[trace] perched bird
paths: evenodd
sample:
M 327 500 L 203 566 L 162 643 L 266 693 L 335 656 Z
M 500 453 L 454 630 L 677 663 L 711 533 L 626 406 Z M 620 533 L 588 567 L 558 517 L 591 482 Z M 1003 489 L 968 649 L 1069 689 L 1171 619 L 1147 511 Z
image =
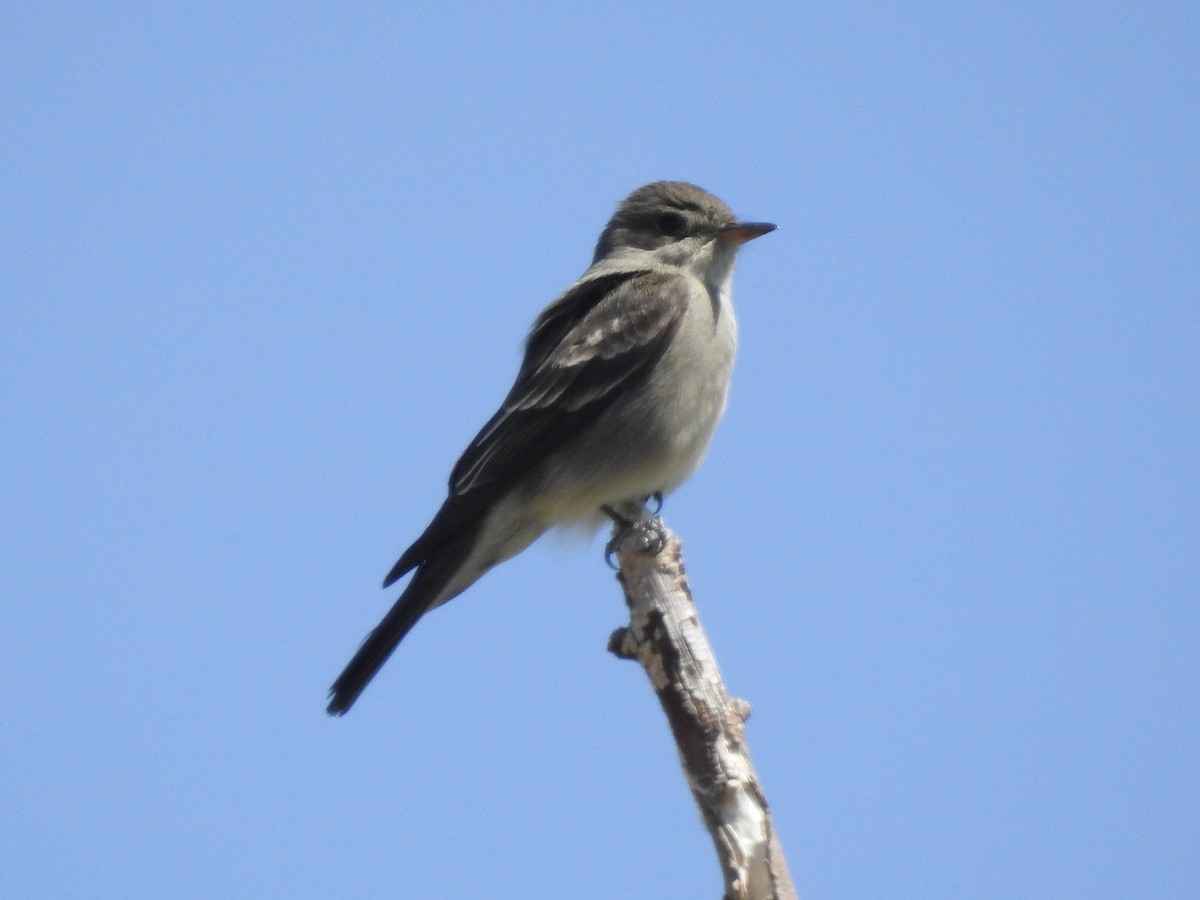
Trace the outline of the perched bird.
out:
M 539 314 L 527 339 L 523 361 L 505 401 L 463 453 L 451 472 L 448 496 L 428 527 L 400 557 L 383 582 L 385 589 L 412 570 L 407 587 L 331 687 L 328 713 L 343 715 L 422 615 L 462 592 L 495 565 L 519 553 L 552 526 L 603 522 L 602 514 L 672 491 L 698 468 L 724 409 L 736 347 L 737 329 L 729 294 L 738 246 L 776 228 L 772 224 L 738 221 L 723 201 L 690 183 L 663 181 L 638 188 L 621 203 L 598 239 L 592 263 L 577 282 Z

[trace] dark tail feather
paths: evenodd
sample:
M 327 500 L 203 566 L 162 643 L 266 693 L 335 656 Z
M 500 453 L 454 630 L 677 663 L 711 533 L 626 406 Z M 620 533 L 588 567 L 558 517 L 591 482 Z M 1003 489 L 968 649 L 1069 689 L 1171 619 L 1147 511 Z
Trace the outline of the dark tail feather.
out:
M 346 713 L 406 635 L 429 608 L 436 596 L 436 590 L 424 590 L 418 579 L 414 579 L 383 619 L 370 633 L 357 652 L 331 687 L 327 712 L 331 715 L 342 715 Z
M 410 583 L 380 623 L 372 630 L 355 655 L 331 687 L 327 713 L 341 716 L 347 712 L 407 634 L 438 599 L 442 591 L 455 575 L 474 545 L 474 533 L 469 533 L 441 548 L 434 559 L 428 559 L 420 564 Z

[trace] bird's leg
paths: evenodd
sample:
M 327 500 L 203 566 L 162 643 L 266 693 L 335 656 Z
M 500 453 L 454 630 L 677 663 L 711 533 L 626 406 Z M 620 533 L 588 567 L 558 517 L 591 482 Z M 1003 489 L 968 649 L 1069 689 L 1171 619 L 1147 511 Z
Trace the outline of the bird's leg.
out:
M 601 507 L 602 512 L 614 522 L 615 534 L 605 547 L 605 559 L 609 566 L 615 570 L 620 567 L 614 563 L 614 557 L 621 544 L 634 532 L 638 535 L 644 552 L 656 555 L 662 551 L 666 543 L 666 537 L 664 527 L 657 514 L 662 509 L 663 499 L 662 492 L 655 492 L 651 497 L 643 498 L 640 502 L 630 501 L 620 504 L 620 509 L 606 504 Z M 655 507 L 652 513 L 645 507 L 649 499 L 655 499 Z

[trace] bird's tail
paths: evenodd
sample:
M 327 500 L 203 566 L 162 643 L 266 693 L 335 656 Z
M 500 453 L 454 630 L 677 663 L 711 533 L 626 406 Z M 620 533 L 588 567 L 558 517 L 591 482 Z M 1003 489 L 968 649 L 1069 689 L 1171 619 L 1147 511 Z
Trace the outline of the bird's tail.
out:
M 418 564 L 412 580 L 382 620 L 370 633 L 354 656 L 332 685 L 327 711 L 331 715 L 342 715 L 347 712 L 403 639 L 425 613 L 465 588 L 475 578 L 469 578 L 454 589 L 450 586 L 458 579 L 475 543 L 473 533 L 445 542 L 436 553 Z

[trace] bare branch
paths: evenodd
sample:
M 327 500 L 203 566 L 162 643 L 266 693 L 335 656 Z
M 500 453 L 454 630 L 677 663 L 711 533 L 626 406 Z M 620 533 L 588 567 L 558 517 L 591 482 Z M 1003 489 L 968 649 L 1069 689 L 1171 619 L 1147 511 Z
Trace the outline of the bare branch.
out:
M 608 648 L 621 658 L 636 659 L 645 669 L 669 722 L 687 780 L 715 846 L 724 876 L 726 900 L 796 900 L 797 896 L 745 740 L 745 724 L 750 705 L 730 697 L 723 684 L 712 649 L 700 625 L 683 566 L 680 541 L 657 519 L 641 519 L 631 528 L 615 527 L 612 549 L 620 563 L 619 576 L 631 614 L 630 625 L 613 632 Z M 663 537 L 661 553 L 650 552 Z

